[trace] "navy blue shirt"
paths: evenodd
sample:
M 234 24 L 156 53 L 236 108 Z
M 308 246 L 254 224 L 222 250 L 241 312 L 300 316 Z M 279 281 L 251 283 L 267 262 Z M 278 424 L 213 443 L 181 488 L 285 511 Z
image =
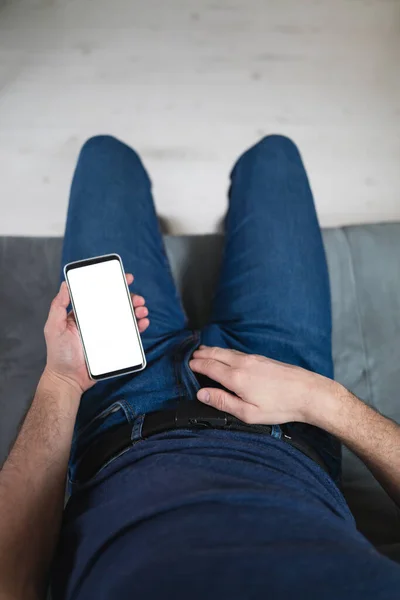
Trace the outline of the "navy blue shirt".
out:
M 79 600 L 172 598 L 177 599 L 288 598 L 336 600 L 375 599 L 400 599 L 400 566 L 379 554 L 356 529 L 354 520 L 341 493 L 325 472 L 311 460 L 285 443 L 267 436 L 225 431 L 207 430 L 196 432 L 180 431 L 159 435 L 139 443 L 102 470 L 92 481 L 74 494 L 67 505 L 58 554 L 53 571 L 53 599 Z

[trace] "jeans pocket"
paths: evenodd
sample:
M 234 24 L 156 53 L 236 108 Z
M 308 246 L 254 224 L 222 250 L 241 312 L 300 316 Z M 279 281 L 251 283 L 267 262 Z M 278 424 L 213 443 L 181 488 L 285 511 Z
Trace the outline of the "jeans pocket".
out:
M 90 421 L 80 428 L 76 430 L 75 437 L 78 438 L 94 428 L 101 425 L 109 416 L 119 412 L 121 410 L 123 411 L 124 415 L 129 422 L 131 422 L 133 418 L 130 408 L 128 404 L 125 400 L 120 401 L 115 402 L 99 413 Z
M 92 476 L 87 479 L 83 480 L 76 479 L 76 468 L 72 469 L 72 468 L 69 469 L 67 486 L 68 498 L 75 492 L 77 491 L 94 480 L 102 470 L 108 466 L 121 456 L 131 449 L 132 446 L 128 446 L 122 450 L 117 454 L 113 456 L 102 465 Z
M 115 402 L 97 415 L 88 423 L 83 427 L 75 432 L 72 444 L 71 453 L 69 464 L 69 483 L 72 484 L 75 482 L 75 475 L 79 462 L 86 451 L 95 440 L 110 429 L 119 425 L 126 423 L 133 423 L 134 417 L 128 403 L 124 400 Z

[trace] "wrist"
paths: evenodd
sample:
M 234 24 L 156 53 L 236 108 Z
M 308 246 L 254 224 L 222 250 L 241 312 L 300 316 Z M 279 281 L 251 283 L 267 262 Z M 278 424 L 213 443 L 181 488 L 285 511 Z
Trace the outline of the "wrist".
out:
M 79 406 L 80 400 L 83 392 L 78 383 L 69 378 L 56 373 L 46 366 L 39 381 L 38 390 L 46 392 L 46 394 L 55 397 L 60 397 L 64 405 Z
M 329 432 L 334 433 L 340 426 L 340 422 L 347 411 L 346 408 L 350 402 L 353 396 L 346 388 L 337 382 L 330 380 L 326 380 L 326 385 L 318 389 L 311 399 L 307 402 L 303 412 L 304 416 L 304 422 L 321 428 Z

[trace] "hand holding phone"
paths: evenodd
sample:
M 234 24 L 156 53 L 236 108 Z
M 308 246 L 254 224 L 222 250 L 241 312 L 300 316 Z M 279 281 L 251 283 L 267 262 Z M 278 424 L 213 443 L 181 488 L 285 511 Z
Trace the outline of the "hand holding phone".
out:
M 91 387 L 96 381 L 89 376 L 85 355 L 75 317 L 73 312 L 67 313 L 67 309 L 70 302 L 70 296 L 67 284 L 63 282 L 57 295 L 53 300 L 45 327 L 45 334 L 47 349 L 47 370 L 78 387 L 82 393 Z M 140 333 L 144 332 L 149 325 L 148 313 L 144 298 L 131 293 L 131 299 L 137 322 L 137 326 Z M 98 326 L 101 327 L 102 323 L 107 317 L 107 313 L 101 297 L 97 297 L 94 308 L 100 308 L 101 316 Z M 126 281 L 128 286 L 133 282 L 132 274 L 126 274 Z

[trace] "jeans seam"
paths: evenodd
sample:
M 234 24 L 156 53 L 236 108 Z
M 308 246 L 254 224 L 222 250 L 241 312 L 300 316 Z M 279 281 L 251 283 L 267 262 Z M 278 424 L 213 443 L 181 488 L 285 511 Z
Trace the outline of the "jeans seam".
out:
M 191 370 L 189 364 L 189 358 L 190 357 L 186 358 L 186 352 L 183 358 L 182 368 L 187 369 L 187 374 L 193 385 L 194 390 L 197 394 L 198 389 L 200 389 L 197 379 L 193 372 Z M 193 350 L 190 351 L 192 355 L 194 348 L 198 347 L 200 341 L 200 337 L 199 332 L 196 330 L 191 332 L 192 334 L 188 341 L 190 340 L 190 344 L 188 343 L 187 351 L 189 351 L 193 345 Z
M 183 383 L 181 380 L 179 370 L 179 360 L 180 350 L 183 345 L 185 340 L 179 344 L 173 353 L 172 360 L 173 358 L 173 365 L 176 383 L 178 391 L 179 398 L 178 401 L 179 402 L 183 399 L 184 395 L 183 394 Z
M 137 416 L 130 405 L 129 402 L 122 398 L 121 403 L 121 407 L 125 412 L 128 422 L 131 423 L 137 418 Z
M 198 332 L 192 331 L 178 346 L 175 351 L 173 355 L 174 369 L 178 388 L 179 396 L 179 401 L 187 399 L 188 393 L 187 387 L 184 380 L 183 373 L 183 369 L 187 367 L 190 368 L 186 364 L 186 352 L 194 342 L 199 342 L 199 337 Z M 193 384 L 195 381 L 193 378 Z

